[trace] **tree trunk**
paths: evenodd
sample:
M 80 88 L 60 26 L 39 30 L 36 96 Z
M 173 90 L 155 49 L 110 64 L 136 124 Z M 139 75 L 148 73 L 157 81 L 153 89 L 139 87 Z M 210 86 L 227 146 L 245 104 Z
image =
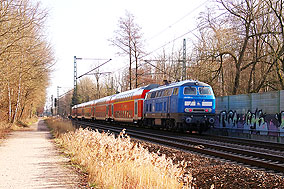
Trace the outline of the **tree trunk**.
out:
M 11 100 L 11 93 L 10 84 L 8 80 L 8 110 L 9 108 L 8 113 L 8 122 L 11 122 L 12 118 L 11 119 L 12 115 Z
M 131 86 L 132 80 L 131 71 L 132 57 L 131 41 L 131 36 L 130 35 L 132 34 L 129 34 L 129 62 L 130 60 L 129 65 L 129 88 L 131 91 L 132 88 L 132 84 Z
M 21 91 L 21 82 L 22 74 L 20 73 L 19 81 L 18 88 L 18 92 L 16 106 L 15 111 L 13 117 L 12 123 L 14 123 L 16 119 L 17 114 L 20 103 Z

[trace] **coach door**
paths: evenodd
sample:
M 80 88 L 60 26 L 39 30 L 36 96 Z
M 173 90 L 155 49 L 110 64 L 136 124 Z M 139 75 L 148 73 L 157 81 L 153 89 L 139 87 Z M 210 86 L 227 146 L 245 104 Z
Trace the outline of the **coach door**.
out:
M 134 103 L 134 120 L 138 120 L 138 100 L 135 100 Z
M 111 116 L 113 120 L 114 118 L 114 104 L 111 104 Z
M 106 105 L 106 116 L 105 114 L 106 121 L 108 119 L 109 115 L 109 105 Z

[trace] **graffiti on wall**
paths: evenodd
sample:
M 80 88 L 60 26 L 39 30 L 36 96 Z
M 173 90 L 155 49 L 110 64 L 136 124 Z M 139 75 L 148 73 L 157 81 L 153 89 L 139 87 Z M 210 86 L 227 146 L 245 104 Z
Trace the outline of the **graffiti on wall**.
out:
M 253 112 L 249 110 L 248 110 L 246 114 L 238 114 L 235 110 L 225 111 L 221 111 L 219 115 L 218 114 L 218 119 L 215 126 L 219 128 L 227 128 L 246 133 L 264 135 L 284 136 L 284 111 L 281 112 L 274 115 L 265 114 L 262 110 L 257 109 Z

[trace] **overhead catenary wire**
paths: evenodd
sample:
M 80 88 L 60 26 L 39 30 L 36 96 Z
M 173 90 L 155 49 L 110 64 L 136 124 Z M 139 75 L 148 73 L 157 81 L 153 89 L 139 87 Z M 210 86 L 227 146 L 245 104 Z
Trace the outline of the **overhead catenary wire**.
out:
M 206 3 L 209 1 L 207 0 L 205 1 L 196 7 L 191 10 L 185 15 L 173 23 L 171 24 L 161 31 L 149 38 L 147 41 L 149 41 L 159 36 L 163 33 L 169 29 L 172 29 L 174 25 L 175 25 L 190 15 L 197 10 Z
M 92 69 L 89 71 L 79 76 L 78 79 L 84 76 L 85 75 L 87 75 L 91 72 L 95 70 L 104 65 L 112 60 L 113 59 L 109 59 L 109 60 Z
M 148 53 L 147 53 L 143 56 L 139 58 L 142 59 L 145 57 L 150 56 L 148 55 L 152 54 L 158 50 L 176 41 L 176 40 L 181 38 L 190 33 L 191 33 L 196 30 L 200 28 L 201 27 L 202 27 L 206 26 L 205 22 L 203 25 L 198 26 L 191 30 L 177 37 L 172 40 L 167 42 L 161 46 L 153 50 Z M 223 13 L 215 17 L 214 19 L 218 18 L 226 13 L 226 12 Z
M 153 50 L 148 53 L 144 53 L 146 54 L 140 57 L 139 56 L 139 60 L 143 61 L 151 66 L 156 68 L 159 69 L 153 64 L 149 62 L 151 61 L 145 61 L 145 59 L 144 58 L 148 56 L 170 44 L 175 42 L 177 40 L 193 32 L 201 27 L 206 27 L 204 26 L 209 25 L 205 23 L 203 24 L 198 26 L 177 37 L 172 40 L 169 41 L 164 44 Z M 224 12 L 222 13 L 212 19 L 216 19 L 220 17 L 226 13 L 227 12 Z M 177 23 L 190 14 L 187 14 L 176 22 L 173 24 Z M 123 67 L 123 69 L 127 68 L 125 67 L 127 66 Z M 121 70 L 120 68 L 119 70 Z
M 207 0 L 205 1 L 196 7 L 192 9 L 186 14 L 164 29 L 148 39 L 145 40 L 148 42 L 153 39 L 157 37 L 166 31 L 171 28 L 173 28 L 174 24 L 175 25 L 187 17 L 197 10 L 202 6 L 208 2 L 210 0 Z M 114 72 L 118 72 L 127 68 L 129 66 L 125 66 L 119 69 L 114 71 Z M 170 40 L 169 45 L 171 42 Z M 144 55 L 142 58 L 145 57 Z M 165 46 L 168 44 L 164 45 Z

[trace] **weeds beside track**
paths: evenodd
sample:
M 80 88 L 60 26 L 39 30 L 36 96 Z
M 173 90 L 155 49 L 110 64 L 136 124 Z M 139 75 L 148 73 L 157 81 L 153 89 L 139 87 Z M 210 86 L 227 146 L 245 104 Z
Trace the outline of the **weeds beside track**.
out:
M 192 179 L 191 175 L 188 176 L 186 180 L 181 180 L 184 172 L 183 167 L 181 167 L 182 163 L 178 165 L 174 164 L 172 159 L 168 158 L 164 155 L 159 155 L 155 153 L 151 153 L 141 145 L 131 142 L 129 137 L 122 132 L 118 137 L 109 133 L 99 133 L 99 132 L 87 129 L 79 129 L 63 134 L 62 128 L 57 126 L 53 127 L 49 124 L 58 125 L 55 120 L 48 124 L 52 127 L 58 138 L 57 140 L 67 151 L 67 152 L 71 157 L 72 161 L 84 167 L 84 169 L 89 173 L 89 180 L 92 186 L 100 188 L 178 188 L 189 187 Z M 56 128 L 60 128 L 61 131 L 55 131 Z

